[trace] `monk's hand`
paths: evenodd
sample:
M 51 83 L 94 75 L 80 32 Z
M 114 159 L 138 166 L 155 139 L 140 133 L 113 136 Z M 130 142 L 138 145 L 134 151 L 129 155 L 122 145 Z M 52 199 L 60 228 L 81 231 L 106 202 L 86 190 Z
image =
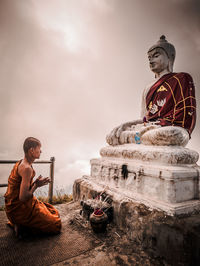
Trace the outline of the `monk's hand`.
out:
M 50 184 L 50 178 L 46 177 L 42 177 L 41 174 L 35 181 L 35 183 L 37 187 L 41 187 L 48 184 L 49 182 Z

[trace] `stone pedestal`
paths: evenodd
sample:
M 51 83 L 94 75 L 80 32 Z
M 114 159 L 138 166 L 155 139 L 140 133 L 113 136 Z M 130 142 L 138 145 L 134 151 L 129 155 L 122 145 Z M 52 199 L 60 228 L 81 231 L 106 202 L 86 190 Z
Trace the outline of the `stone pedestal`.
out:
M 169 215 L 175 215 L 188 214 L 200 210 L 200 192 L 199 178 L 200 168 L 196 163 L 199 157 L 197 152 L 178 146 L 150 146 L 139 144 L 127 144 L 116 146 L 108 146 L 100 150 L 101 158 L 91 160 L 91 175 L 75 181 L 73 194 L 75 200 L 91 198 L 104 191 L 112 197 L 114 208 L 114 214 L 118 212 L 122 202 L 135 202 L 144 204 L 150 208 L 160 210 L 165 212 Z

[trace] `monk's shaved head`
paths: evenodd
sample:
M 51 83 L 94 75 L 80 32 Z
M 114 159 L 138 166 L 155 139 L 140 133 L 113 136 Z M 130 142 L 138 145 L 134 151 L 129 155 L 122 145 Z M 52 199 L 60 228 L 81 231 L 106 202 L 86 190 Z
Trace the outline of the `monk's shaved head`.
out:
M 33 137 L 29 137 L 27 138 L 26 138 L 23 145 L 23 149 L 25 153 L 26 154 L 27 154 L 29 149 L 32 148 L 36 148 L 37 146 L 41 146 L 41 142 L 37 139 Z

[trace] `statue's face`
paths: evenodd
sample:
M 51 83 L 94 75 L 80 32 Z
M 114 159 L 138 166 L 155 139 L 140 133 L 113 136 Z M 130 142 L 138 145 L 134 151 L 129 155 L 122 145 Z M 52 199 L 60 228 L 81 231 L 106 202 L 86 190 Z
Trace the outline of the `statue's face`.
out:
M 156 48 L 149 52 L 148 51 L 148 56 L 150 68 L 154 73 L 160 73 L 164 71 L 165 70 L 169 70 L 169 59 L 165 51 L 161 48 Z

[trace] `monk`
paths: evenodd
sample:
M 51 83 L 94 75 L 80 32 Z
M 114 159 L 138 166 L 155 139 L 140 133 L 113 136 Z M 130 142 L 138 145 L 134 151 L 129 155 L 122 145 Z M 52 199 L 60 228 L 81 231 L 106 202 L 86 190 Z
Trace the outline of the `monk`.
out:
M 27 228 L 31 230 L 29 231 L 40 233 L 51 233 L 55 234 L 60 232 L 61 228 L 61 222 L 58 211 L 50 204 L 41 202 L 33 195 L 35 190 L 40 187 L 47 185 L 51 180 L 47 177 L 42 177 L 41 175 L 33 182 L 35 174 L 32 164 L 35 160 L 40 158 L 41 150 L 41 142 L 37 139 L 32 137 L 28 137 L 24 142 L 23 148 L 24 150 L 24 158 L 16 163 L 9 177 L 8 182 L 8 187 L 6 192 L 4 196 L 5 198 L 5 207 L 7 216 L 9 221 L 8 224 L 13 227 L 17 236 L 18 236 L 23 232 L 23 228 Z
M 134 139 L 136 132 L 140 135 L 142 143 L 146 145 L 176 145 L 185 146 L 188 142 L 190 138 L 196 122 L 196 110 L 195 89 L 192 78 L 189 74 L 184 72 L 178 73 L 173 72 L 173 66 L 175 58 L 175 49 L 173 45 L 166 40 L 164 35 L 162 35 L 159 41 L 148 50 L 148 56 L 150 68 L 153 72 L 155 76 L 154 82 L 143 91 L 141 114 L 141 119 L 125 123 L 113 129 L 110 134 L 107 135 L 107 142 L 111 145 L 116 145 L 134 142 Z

